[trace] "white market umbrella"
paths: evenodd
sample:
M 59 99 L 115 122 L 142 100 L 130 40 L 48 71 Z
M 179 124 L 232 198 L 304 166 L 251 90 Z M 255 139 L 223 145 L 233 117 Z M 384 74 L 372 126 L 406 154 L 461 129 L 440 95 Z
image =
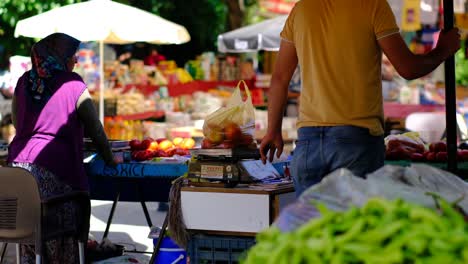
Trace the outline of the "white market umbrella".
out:
M 280 44 L 280 33 L 284 26 L 287 16 L 288 15 L 283 15 L 244 27 L 228 32 L 222 34 L 218 36 L 218 51 L 225 53 L 229 52 L 229 53 L 252 52 L 261 50 L 274 51 L 278 51 Z
M 100 83 L 99 114 L 101 122 L 103 121 L 104 111 L 104 102 L 103 93 L 104 89 L 103 58 L 103 43 L 116 44 L 121 44 L 130 43 L 138 41 L 159 44 L 181 44 L 190 41 L 190 36 L 186 29 L 182 26 L 140 9 L 108 0 L 93 0 L 85 2 L 78 3 L 56 8 L 51 10 L 29 18 L 21 20 L 17 23 L 15 30 L 15 37 L 22 36 L 37 38 L 42 38 L 52 33 L 59 32 L 68 34 L 82 41 L 98 41 L 100 45 Z

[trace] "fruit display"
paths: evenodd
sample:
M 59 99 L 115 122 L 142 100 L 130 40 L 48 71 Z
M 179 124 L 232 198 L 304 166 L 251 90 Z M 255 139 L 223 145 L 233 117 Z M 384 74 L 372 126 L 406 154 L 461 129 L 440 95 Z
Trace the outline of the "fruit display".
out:
M 151 138 L 145 138 L 144 140 L 132 139 L 129 143 L 132 153 L 131 154 L 132 160 L 141 161 L 150 160 L 154 158 L 158 158 L 171 157 L 175 155 L 183 156 L 190 155 L 189 149 L 192 149 L 195 145 L 195 141 L 191 138 L 174 138 L 172 141 L 168 139 L 164 138 L 157 139 L 155 140 Z
M 252 135 L 242 132 L 240 126 L 232 122 L 230 122 L 223 126 L 211 125 L 208 126 L 210 127 L 209 132 L 205 134 L 205 138 L 203 139 L 201 147 L 205 149 L 221 148 L 228 149 L 238 147 L 244 147 L 255 148 L 257 147 L 255 143 Z
M 419 138 L 418 133 L 411 132 L 400 135 L 392 135 L 386 138 L 385 142 L 386 144 L 386 160 L 410 160 L 416 162 L 445 162 L 448 160 L 447 145 L 445 141 L 439 141 L 426 144 Z M 457 161 L 468 161 L 468 150 L 462 149 L 457 149 Z
M 447 145 L 445 141 L 438 141 L 440 142 L 436 142 L 429 144 L 428 151 L 426 151 L 423 155 L 423 161 L 436 162 L 445 162 L 448 160 Z M 460 161 L 468 161 L 468 150 L 462 149 L 457 149 L 457 160 Z
M 240 262 L 244 264 L 277 263 L 289 263 L 293 264 L 306 263 L 370 263 L 468 263 L 468 226 L 463 217 L 452 205 L 441 199 L 437 200 L 440 210 L 431 209 L 401 200 L 390 201 L 379 198 L 371 198 L 360 208 L 354 207 L 344 212 L 334 212 L 320 204 L 316 206 L 320 212 L 321 216 L 310 221 L 291 232 L 281 233 L 277 227 L 272 227 L 257 235 L 257 244 L 250 249 L 247 256 Z

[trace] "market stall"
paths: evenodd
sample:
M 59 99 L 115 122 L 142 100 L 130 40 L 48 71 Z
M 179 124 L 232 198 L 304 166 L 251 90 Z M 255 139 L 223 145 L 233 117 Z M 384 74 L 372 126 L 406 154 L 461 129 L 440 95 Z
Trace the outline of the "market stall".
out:
M 161 44 L 180 44 L 190 41 L 190 35 L 184 27 L 145 11 L 109 0 L 94 0 L 91 1 L 69 5 L 53 9 L 47 12 L 19 21 L 15 28 L 15 37 L 22 36 L 38 38 L 42 38 L 54 32 L 62 32 L 70 35 L 82 41 L 99 41 L 100 56 L 99 65 L 99 110 L 101 123 L 104 118 L 104 54 L 104 43 L 122 44 L 140 41 Z M 77 23 L 76 17 L 80 17 L 80 23 Z M 149 27 L 145 25 L 158 25 Z

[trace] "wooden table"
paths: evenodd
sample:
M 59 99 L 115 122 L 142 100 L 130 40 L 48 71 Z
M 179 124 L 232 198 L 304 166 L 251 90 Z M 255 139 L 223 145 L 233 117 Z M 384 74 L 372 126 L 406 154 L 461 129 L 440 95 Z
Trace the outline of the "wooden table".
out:
M 181 201 L 182 211 L 187 229 L 197 232 L 211 234 L 242 236 L 252 236 L 264 229 L 268 228 L 279 214 L 282 208 L 295 200 L 295 194 L 293 184 L 292 183 L 285 185 L 274 185 L 268 184 L 251 186 L 247 185 L 240 185 L 234 188 L 208 187 L 199 187 L 187 186 L 182 188 L 181 193 Z

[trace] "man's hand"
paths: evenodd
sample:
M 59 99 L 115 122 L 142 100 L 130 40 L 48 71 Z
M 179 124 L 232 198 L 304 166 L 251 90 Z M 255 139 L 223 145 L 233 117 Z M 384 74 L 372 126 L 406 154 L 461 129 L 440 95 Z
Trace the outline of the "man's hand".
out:
M 400 34 L 393 34 L 378 40 L 380 46 L 399 74 L 404 78 L 408 80 L 411 80 L 425 76 L 431 72 L 450 56 L 454 54 L 460 47 L 460 36 L 458 32 L 458 27 L 445 32 L 441 32 L 439 38 L 436 48 L 428 53 L 424 54 L 413 54 L 408 48 Z
M 457 28 L 453 28 L 453 29 L 446 31 L 442 30 L 440 33 L 438 41 L 436 46 L 436 50 L 438 50 L 443 53 L 443 55 L 445 59 L 452 55 L 460 49 L 460 38 L 459 29 Z
M 279 132 L 271 133 L 267 133 L 262 140 L 261 144 L 260 145 L 260 153 L 263 164 L 266 164 L 268 151 L 269 152 L 269 156 L 268 161 L 272 162 L 274 157 L 275 151 L 278 159 L 279 158 L 283 151 L 283 147 L 284 145 L 282 135 L 280 130 Z

